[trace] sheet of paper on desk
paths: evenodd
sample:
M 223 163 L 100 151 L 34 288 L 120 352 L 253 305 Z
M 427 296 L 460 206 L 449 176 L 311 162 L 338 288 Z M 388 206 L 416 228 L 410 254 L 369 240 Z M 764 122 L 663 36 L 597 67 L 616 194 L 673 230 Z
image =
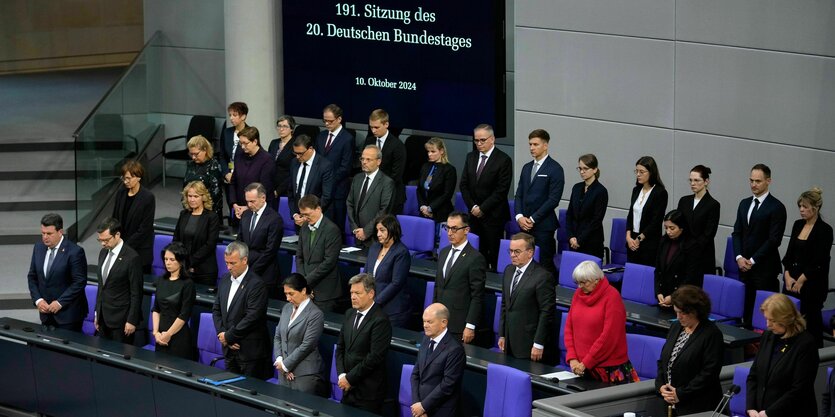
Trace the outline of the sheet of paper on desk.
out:
M 341 249 L 340 252 L 345 253 L 349 253 L 362 250 L 360 249 L 362 248 L 354 247 L 345 247 Z
M 298 242 L 299 236 L 297 235 L 293 235 L 291 236 L 287 236 L 282 238 L 282 242 L 289 243 L 294 243 Z
M 562 381 L 577 378 L 578 376 L 572 372 L 568 371 L 558 371 L 560 372 L 556 372 L 548 374 L 541 375 L 541 377 L 546 378 L 551 378 L 555 377 L 560 381 Z

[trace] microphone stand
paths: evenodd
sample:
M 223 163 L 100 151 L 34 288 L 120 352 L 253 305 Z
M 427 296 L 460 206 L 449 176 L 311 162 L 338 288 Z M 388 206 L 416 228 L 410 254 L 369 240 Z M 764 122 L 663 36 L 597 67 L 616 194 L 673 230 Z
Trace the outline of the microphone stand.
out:
M 731 398 L 736 395 L 740 391 L 740 387 L 736 385 L 732 385 L 729 389 L 723 396 L 723 397 L 718 404 L 716 408 L 711 415 L 711 417 L 715 417 L 719 415 L 719 414 L 728 404 Z

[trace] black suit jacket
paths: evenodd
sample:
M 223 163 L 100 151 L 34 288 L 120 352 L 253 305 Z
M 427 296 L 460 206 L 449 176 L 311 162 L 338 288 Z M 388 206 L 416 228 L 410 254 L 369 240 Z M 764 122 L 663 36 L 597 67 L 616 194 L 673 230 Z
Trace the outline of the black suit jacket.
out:
M 312 245 L 310 241 L 311 232 L 307 225 L 301 225 L 299 232 L 298 248 L 296 254 L 296 271 L 305 276 L 310 288 L 315 296 L 314 300 L 318 302 L 343 298 L 343 287 L 338 266 L 338 260 L 341 247 L 341 233 L 340 228 L 327 218 L 323 216 Z
M 799 248 L 797 238 L 805 223 L 802 218 L 795 221 L 792 228 L 791 236 L 783 262 L 785 270 L 789 271 L 796 280 L 803 273 L 808 280 L 801 289 L 801 299 L 813 299 L 821 303 L 825 301 L 829 284 L 830 254 L 833 241 L 833 228 L 819 217 L 807 238 L 804 250 Z
M 378 304 L 374 304 L 363 320 L 359 328 L 355 331 L 354 326 L 357 310 L 352 308 L 346 311 L 341 330 L 338 337 L 336 356 L 337 375 L 345 373 L 346 378 L 353 388 L 343 394 L 343 403 L 346 399 L 356 402 L 383 401 L 386 394 L 386 359 L 389 346 L 391 342 L 392 327 L 386 315 Z
M 238 352 L 240 361 L 251 361 L 270 357 L 271 353 L 270 339 L 266 321 L 266 314 L 268 297 L 264 282 L 250 268 L 245 274 L 242 282 L 235 295 L 231 305 L 227 309 L 227 304 L 231 287 L 230 273 L 225 274 L 220 280 L 212 312 L 214 324 L 218 334 L 224 332 L 227 345 L 240 344 Z M 228 355 L 229 351 L 228 347 L 223 347 L 224 354 Z
M 449 309 L 450 314 L 448 327 L 451 333 L 462 334 L 466 324 L 470 323 L 478 329 L 483 315 L 483 296 L 486 278 L 486 260 L 480 252 L 468 243 L 457 257 L 455 262 L 449 272 L 448 276 L 444 277 L 443 270 L 452 247 L 448 246 L 440 251 L 434 289 L 434 302 L 442 303 Z
M 275 189 L 279 197 L 287 195 L 290 190 L 290 168 L 291 162 L 296 160 L 292 145 L 293 140 L 292 137 L 280 152 L 278 150 L 281 140 L 277 139 L 271 140 L 268 151 L 275 163 L 273 182 Z
M 814 389 L 819 360 L 819 356 L 816 339 L 805 330 L 791 339 L 789 347 L 785 347 L 785 340 L 767 330 L 761 338 L 759 350 L 752 363 L 747 381 L 746 409 L 765 410 L 769 417 L 817 416 L 817 402 Z M 776 345 L 780 352 L 776 356 L 772 354 Z
M 333 184 L 332 199 L 342 200 L 346 199 L 350 188 L 351 175 L 351 171 L 355 158 L 354 156 L 356 145 L 354 136 L 343 126 L 340 132 L 334 139 L 330 151 L 326 151 L 326 143 L 329 132 L 327 130 L 320 132 L 315 141 L 315 148 L 318 155 L 322 155 L 331 162 L 333 173 Z
M 34 247 L 28 277 L 28 285 L 33 303 L 40 299 L 48 303 L 56 301 L 62 306 L 60 311 L 54 314 L 55 322 L 59 324 L 80 323 L 87 314 L 88 305 L 84 290 L 86 285 L 87 269 L 87 260 L 83 248 L 72 242 L 65 236 L 56 253 L 50 270 L 44 275 L 44 265 L 49 249 L 41 242 L 36 243 Z M 40 313 L 42 323 L 47 322 L 48 314 Z
M 379 169 L 394 181 L 394 192 L 392 206 L 392 213 L 397 214 L 402 213 L 403 206 L 405 202 L 405 186 L 403 182 L 403 175 L 405 170 L 406 160 L 406 154 L 405 145 L 393 132 L 389 131 L 382 150 L 382 159 Z M 370 134 L 366 139 L 364 146 L 377 144 L 377 138 Z
M 99 271 L 97 273 L 97 278 L 99 283 L 96 304 L 97 320 L 110 328 L 116 329 L 123 328 L 126 322 L 138 326 L 141 320 L 142 311 L 143 283 L 142 266 L 139 259 L 139 255 L 124 241 L 122 248 L 115 260 L 111 260 L 111 266 L 107 281 L 103 282 L 101 269 L 103 268 L 108 253 L 107 249 L 102 249 L 98 258 Z
M 140 187 L 126 216 L 122 215 L 128 198 L 128 192 L 127 188 L 121 188 L 116 194 L 113 215 L 122 225 L 121 236 L 129 246 L 139 254 L 142 267 L 149 267 L 153 261 L 153 252 L 154 230 L 153 224 L 155 213 L 155 196 L 144 187 Z
M 555 329 L 555 280 L 549 272 L 532 260 L 516 287 L 511 294 L 511 285 L 516 269 L 512 264 L 507 266 L 504 272 L 502 283 L 503 292 L 499 330 L 499 337 L 505 337 L 506 348 L 514 357 L 522 359 L 529 359 L 534 342 L 544 346 L 542 362 L 553 365 L 558 357 Z
M 755 263 L 748 274 L 765 277 L 774 278 L 782 271 L 778 247 L 780 246 L 785 228 L 787 216 L 785 206 L 770 192 L 757 210 L 752 212 L 749 222 L 746 216 L 754 197 L 749 197 L 742 200 L 739 205 L 732 235 L 734 250 L 734 256 L 741 256 L 747 259 L 753 258 Z
M 460 391 L 464 368 L 466 363 L 466 356 L 463 346 L 448 332 L 435 347 L 434 352 L 429 350 L 430 341 L 429 337 L 424 337 L 411 376 L 412 404 L 420 402 L 427 414 L 434 417 L 455 417 L 460 398 Z
M 252 210 L 246 210 L 241 217 L 237 239 L 247 244 L 249 250 L 248 263 L 250 269 L 269 287 L 275 286 L 278 279 L 277 264 L 277 251 L 283 236 L 283 220 L 271 207 L 265 207 L 263 214 L 258 220 L 255 228 L 251 233 L 249 229 L 253 214 Z
M 602 223 L 605 216 L 608 204 L 608 190 L 596 179 L 585 192 L 585 182 L 579 182 L 573 186 L 566 215 L 566 228 L 568 238 L 576 238 L 580 247 L 579 252 L 593 255 L 603 258 L 604 232 Z
M 722 367 L 723 349 L 723 337 L 721 332 L 713 322 L 707 321 L 699 324 L 678 355 L 672 369 L 672 384 L 675 388 L 680 402 L 676 406 L 677 415 L 684 415 L 713 410 L 723 396 L 719 376 Z M 663 384 L 668 383 L 667 374 L 669 361 L 677 339 L 682 329 L 680 322 L 673 322 L 657 364 L 657 376 L 655 380 L 656 395 Z
M 472 209 L 477 204 L 485 215 L 479 220 L 483 223 L 502 227 L 510 218 L 510 213 L 508 201 L 508 194 L 512 177 L 512 162 L 509 156 L 495 147 L 486 163 L 481 176 L 477 178 L 476 173 L 480 160 L 480 153 L 476 151 L 470 152 L 466 158 L 459 187 L 468 210 Z
M 561 199 L 565 183 L 564 171 L 561 165 L 549 156 L 545 158 L 537 171 L 535 179 L 531 181 L 534 161 L 530 161 L 523 166 L 515 195 L 514 209 L 516 213 L 533 219 L 536 230 L 553 231 L 560 227 L 558 217 L 555 211 Z
M 633 223 L 633 205 L 639 197 L 642 187 L 640 184 L 634 187 L 632 192 L 627 219 L 626 228 L 627 232 L 633 232 L 637 235 L 642 233 L 645 238 L 639 245 L 639 250 L 634 252 L 627 248 L 627 254 L 634 254 L 648 265 L 651 265 L 657 253 L 661 237 L 662 226 L 668 200 L 668 194 L 665 188 L 660 184 L 656 184 L 646 201 L 643 209 L 639 225 L 640 230 L 634 230 Z
M 323 211 L 327 211 L 332 199 L 333 184 L 335 181 L 331 164 L 323 155 L 317 152 L 312 162 L 307 168 L 307 185 L 304 192 L 305 195 L 316 195 L 320 200 L 320 205 Z M 294 159 L 291 164 L 290 173 L 290 187 L 288 197 L 289 206 L 292 213 L 299 213 L 298 202 L 303 195 L 299 194 L 297 178 L 302 167 L 298 160 Z
M 687 235 L 683 235 L 678 238 L 679 248 L 668 261 L 668 254 L 674 242 L 666 234 L 662 239 L 655 262 L 655 294 L 671 295 L 679 286 L 687 284 L 702 287 L 704 274 L 698 270 L 698 259 L 696 255 L 700 252 L 696 243 Z
M 222 130 L 220 138 L 219 161 L 221 164 L 221 168 L 224 175 L 230 172 L 229 163 L 233 161 L 232 154 L 234 146 L 234 136 L 235 126 L 229 126 Z M 240 149 L 235 150 L 236 156 Z M 244 123 L 246 128 L 249 126 Z
M 698 260 L 699 270 L 702 274 L 714 274 L 716 270 L 715 245 L 714 240 L 718 227 L 720 215 L 720 203 L 712 197 L 707 191 L 694 210 L 693 205 L 695 195 L 683 196 L 678 203 L 678 210 L 683 214 L 687 224 L 687 230 L 695 242 L 698 250 L 694 255 Z
M 428 162 L 421 167 L 417 189 L 418 206 L 427 206 L 431 208 L 433 219 L 436 222 L 445 222 L 448 216 L 453 210 L 453 205 L 452 200 L 454 195 L 457 182 L 457 173 L 455 167 L 448 163 L 436 163 Z M 429 185 L 429 189 L 425 189 L 425 183 L 433 164 L 435 167 L 432 180 Z
M 192 212 L 188 210 L 182 210 L 174 230 L 173 240 L 181 242 L 185 245 L 189 252 L 189 256 L 186 263 L 186 268 L 195 268 L 191 278 L 202 283 L 210 283 L 213 287 L 218 277 L 218 270 L 216 256 L 216 247 L 219 234 L 220 221 L 216 213 L 212 210 L 204 210 L 197 218 L 197 233 L 190 239 L 186 239 L 185 230 L 190 217 L 192 217 Z

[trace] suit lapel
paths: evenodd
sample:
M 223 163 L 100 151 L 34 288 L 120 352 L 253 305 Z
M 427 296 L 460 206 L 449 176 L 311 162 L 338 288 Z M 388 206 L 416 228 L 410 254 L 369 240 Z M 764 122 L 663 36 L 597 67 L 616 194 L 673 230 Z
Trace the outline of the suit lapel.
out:
M 288 332 L 289 334 L 289 329 L 294 327 L 298 325 L 298 324 L 306 321 L 307 316 L 309 312 L 309 308 L 306 307 L 306 308 L 299 313 L 295 318 L 292 323 L 289 323 L 288 328 Z M 290 310 L 290 314 L 292 314 L 292 307 Z
M 375 190 L 378 188 L 381 177 L 382 171 L 378 170 L 378 171 L 373 180 L 369 186 L 365 196 L 365 200 L 361 202 L 361 210 L 367 204 Z M 360 183 L 360 188 L 362 185 Z M 364 182 L 364 177 L 363 180 Z
M 248 280 L 245 274 L 242 280 L 229 305 L 229 310 L 230 312 L 234 310 L 239 302 L 240 299 L 242 298 L 248 284 Z M 231 281 L 230 283 L 230 293 L 231 291 Z
M 422 365 L 423 369 L 424 369 L 441 354 L 442 351 L 446 348 L 450 338 L 450 334 L 448 332 L 439 343 L 435 346 L 434 352 L 429 350 L 429 341 L 427 338 L 427 343 L 426 354 Z
M 464 265 L 469 258 L 466 257 L 470 251 L 471 245 L 467 244 L 458 256 L 449 272 L 448 276 L 444 278 L 443 286 L 445 287 L 450 278 L 454 276 L 454 275 L 460 268 L 464 268 Z M 451 246 L 449 251 L 451 253 Z

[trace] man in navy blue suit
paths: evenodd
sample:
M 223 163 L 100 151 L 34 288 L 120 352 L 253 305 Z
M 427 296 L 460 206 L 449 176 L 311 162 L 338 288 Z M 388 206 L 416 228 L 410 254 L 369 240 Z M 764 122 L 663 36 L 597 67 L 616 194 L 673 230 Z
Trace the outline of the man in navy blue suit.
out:
M 424 336 L 411 377 L 412 397 L 411 411 L 413 416 L 451 417 L 456 415 L 459 401 L 461 384 L 466 361 L 466 357 L 463 346 L 448 331 L 449 310 L 442 304 L 434 303 L 427 307 L 423 314 Z
M 301 134 L 293 141 L 293 151 L 296 157 L 291 163 L 290 172 L 290 181 L 289 206 L 292 213 L 294 222 L 297 226 L 301 226 L 306 220 L 299 213 L 298 201 L 305 195 L 315 195 L 319 197 L 320 205 L 325 212 L 330 206 L 334 179 L 330 162 L 314 149 L 312 140 L 309 136 Z
M 50 212 L 41 218 L 41 233 L 42 241 L 35 244 L 28 276 L 28 283 L 31 297 L 39 311 L 42 324 L 70 330 L 80 331 L 87 312 L 88 306 L 84 290 L 86 284 L 87 262 L 84 249 L 63 237 L 63 221 L 60 215 Z
M 758 164 L 751 168 L 749 183 L 753 196 L 743 199 L 739 205 L 732 235 L 735 258 L 739 268 L 741 280 L 745 283 L 745 301 L 744 318 L 746 323 L 750 324 L 757 290 L 779 292 L 780 286 L 778 277 L 782 271 L 781 260 L 778 248 L 781 243 L 786 223 L 787 215 L 785 207 L 777 198 L 770 194 L 771 172 L 770 168 L 763 164 Z
M 535 129 L 529 135 L 529 147 L 533 161 L 529 162 L 523 166 L 515 195 L 515 218 L 521 230 L 534 236 L 535 244 L 540 247 L 540 265 L 554 274 L 556 270 L 553 260 L 556 251 L 555 232 L 560 226 L 555 210 L 561 198 L 564 187 L 564 171 L 561 165 L 549 156 L 548 151 L 550 136 L 548 132 L 543 129 Z
M 347 211 L 346 201 L 350 187 L 351 172 L 356 146 L 354 136 L 342 126 L 343 111 L 337 104 L 330 104 L 323 109 L 323 122 L 327 130 L 321 132 L 316 139 L 315 147 L 317 152 L 330 162 L 332 167 L 333 181 L 330 206 L 325 211 L 326 216 L 341 228 L 345 222 Z

